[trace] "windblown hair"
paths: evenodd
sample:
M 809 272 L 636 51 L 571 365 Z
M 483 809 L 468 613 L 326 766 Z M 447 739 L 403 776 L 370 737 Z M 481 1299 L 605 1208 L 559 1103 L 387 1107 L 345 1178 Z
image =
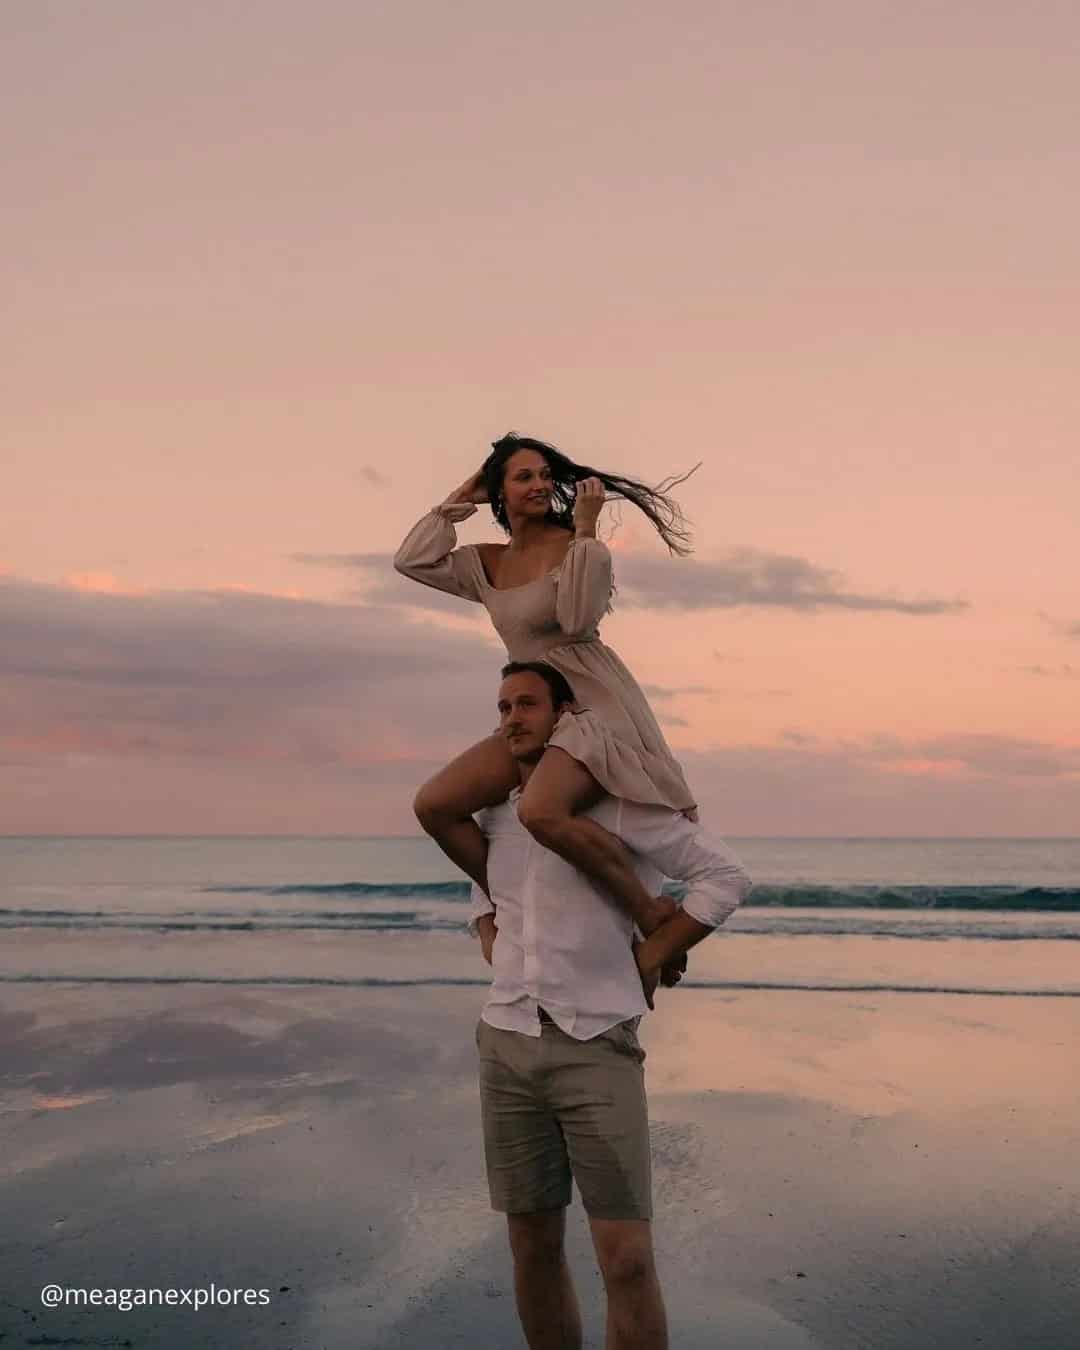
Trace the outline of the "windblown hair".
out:
M 510 528 L 503 497 L 503 485 L 506 463 L 515 452 L 522 449 L 532 449 L 544 457 L 552 474 L 552 502 L 548 517 L 553 523 L 572 531 L 574 527 L 573 514 L 578 482 L 591 476 L 599 479 L 608 493 L 631 502 L 649 519 L 673 555 L 686 556 L 691 552 L 691 534 L 680 506 L 668 494 L 671 488 L 684 481 L 690 474 L 668 478 L 653 488 L 633 478 L 606 472 L 574 462 L 553 446 L 540 440 L 511 432 L 492 444 L 492 451 L 482 466 L 485 485 L 496 522 L 509 534 Z
M 565 676 L 554 667 L 543 661 L 528 661 L 524 662 L 510 662 L 501 669 L 502 678 L 521 673 L 533 673 L 541 677 L 547 684 L 551 693 L 552 705 L 555 709 L 566 702 L 572 704 L 576 701 L 573 691 Z

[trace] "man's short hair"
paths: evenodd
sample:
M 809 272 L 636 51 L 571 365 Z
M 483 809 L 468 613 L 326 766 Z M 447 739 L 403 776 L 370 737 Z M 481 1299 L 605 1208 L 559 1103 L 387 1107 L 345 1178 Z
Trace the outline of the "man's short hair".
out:
M 575 703 L 575 695 L 565 676 L 551 665 L 541 661 L 509 662 L 501 669 L 501 675 L 504 679 L 512 675 L 523 673 L 533 673 L 541 677 L 548 685 L 551 695 L 553 708 L 557 708 L 563 703 Z

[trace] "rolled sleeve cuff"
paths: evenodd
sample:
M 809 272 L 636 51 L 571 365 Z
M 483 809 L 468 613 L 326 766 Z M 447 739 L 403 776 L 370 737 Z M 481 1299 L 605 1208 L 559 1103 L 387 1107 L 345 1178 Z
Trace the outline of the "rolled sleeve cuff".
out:
M 496 907 L 482 889 L 473 882 L 470 895 L 470 909 L 467 924 L 467 931 L 470 937 L 478 938 L 478 919 L 487 914 L 495 915 Z
M 746 873 L 739 871 L 719 884 L 711 883 L 699 884 L 690 888 L 682 905 L 683 912 L 709 928 L 715 928 L 724 923 L 751 892 L 753 884 Z

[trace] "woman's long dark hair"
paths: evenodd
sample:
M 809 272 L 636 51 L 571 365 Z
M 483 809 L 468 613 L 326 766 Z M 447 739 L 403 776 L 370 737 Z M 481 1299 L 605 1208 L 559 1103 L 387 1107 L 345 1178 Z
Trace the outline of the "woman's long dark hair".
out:
M 653 488 L 635 479 L 608 473 L 574 462 L 553 446 L 540 440 L 510 432 L 493 444 L 492 452 L 482 466 L 485 485 L 495 520 L 509 534 L 510 528 L 503 497 L 503 482 L 507 460 L 518 450 L 531 449 L 543 456 L 550 468 L 552 479 L 552 498 L 548 519 L 566 529 L 574 530 L 573 512 L 578 482 L 590 476 L 599 479 L 608 493 L 629 501 L 644 513 L 673 554 L 686 557 L 691 551 L 691 534 L 681 508 L 668 494 L 670 488 L 685 480 L 689 474 L 666 479 Z

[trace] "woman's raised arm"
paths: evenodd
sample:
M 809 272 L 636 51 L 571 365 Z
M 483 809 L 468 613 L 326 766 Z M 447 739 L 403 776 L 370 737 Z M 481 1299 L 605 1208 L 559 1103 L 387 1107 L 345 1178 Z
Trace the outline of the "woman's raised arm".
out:
M 476 504 L 449 499 L 422 517 L 407 534 L 394 557 L 394 567 L 400 573 L 418 582 L 471 601 L 482 603 L 479 582 L 481 565 L 474 546 L 458 548 L 455 525 L 475 513 Z

